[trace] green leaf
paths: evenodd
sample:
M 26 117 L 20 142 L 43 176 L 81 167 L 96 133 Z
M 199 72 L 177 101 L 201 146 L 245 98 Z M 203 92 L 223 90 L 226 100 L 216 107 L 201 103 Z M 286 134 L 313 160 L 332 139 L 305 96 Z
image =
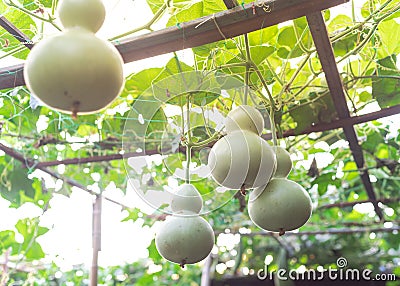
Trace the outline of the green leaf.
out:
M 226 84 L 228 75 L 220 72 L 212 73 L 207 73 L 197 72 L 191 67 L 182 62 L 177 61 L 174 57 L 167 65 L 163 72 L 156 78 L 152 87 L 154 96 L 162 103 L 169 102 L 167 103 L 181 106 L 186 104 L 187 97 L 189 93 L 193 96 L 193 103 L 200 106 L 206 105 L 215 100 L 220 94 L 222 86 Z
M 352 26 L 353 22 L 351 18 L 350 17 L 346 15 L 340 14 L 331 20 L 327 27 L 329 33 L 336 32 L 334 31 L 342 30 L 351 26 Z
M 255 31 L 248 34 L 249 44 L 252 46 L 256 46 L 260 45 L 267 44 L 271 45 L 275 38 L 278 32 L 278 26 L 276 25 L 270 27 Z
M 134 93 L 135 94 L 139 94 L 147 90 L 151 85 L 153 81 L 163 70 L 162 68 L 149 68 L 151 69 L 146 69 L 137 73 L 130 75 L 126 81 L 124 90 L 128 93 L 130 94 Z
M 300 57 L 303 53 L 303 51 L 299 48 L 297 47 L 293 49 L 290 49 L 286 47 L 281 47 L 277 50 L 277 54 L 280 58 L 285 59 L 290 59 Z
M 22 251 L 25 252 L 26 258 L 34 260 L 39 259 L 44 257 L 45 255 L 40 245 L 36 242 L 36 238 L 48 232 L 49 230 L 48 228 L 39 226 L 38 224 L 39 222 L 37 218 L 31 219 L 27 218 L 25 219 L 19 220 L 15 226 L 19 233 L 24 237 L 24 241 L 18 251 Z M 16 251 L 14 250 L 13 254 Z
M 153 83 L 155 83 L 172 75 L 176 75 L 176 74 L 185 72 L 194 71 L 193 67 L 190 66 L 181 61 L 180 61 L 176 58 L 174 57 L 169 60 L 165 67 L 159 75 L 155 78 Z
M 123 219 L 122 222 L 125 222 L 130 220 L 135 221 L 140 217 L 141 217 L 140 214 L 141 214 L 140 210 L 135 208 L 136 209 L 127 210 L 128 212 L 128 216 Z
M 21 203 L 21 194 L 29 198 L 34 199 L 36 192 L 32 185 L 34 181 L 28 178 L 28 170 L 22 167 L 21 163 L 15 163 L 15 164 L 12 170 L 10 170 L 7 176 L 6 188 L 1 188 L 0 192 L 3 198 L 4 198 L 12 203 L 11 207 L 18 207 Z
M 359 96 L 360 101 L 365 102 L 367 102 L 372 99 L 372 94 L 370 92 L 364 91 L 360 93 Z
M 278 44 L 281 44 L 279 45 L 284 46 L 290 49 L 293 49 L 296 45 L 297 41 L 295 32 L 293 26 L 285 26 L 287 27 L 283 27 L 279 32 L 278 37 Z
M 6 230 L 4 231 L 0 231 L 0 253 L 1 253 L 6 250 L 10 247 L 16 244 L 15 236 L 15 232 L 10 230 Z
M 25 193 L 20 191 L 20 203 L 21 205 L 27 202 L 33 203 L 34 204 L 41 208 L 47 204 L 49 204 L 48 203 L 52 197 L 52 192 L 43 190 L 42 183 L 39 179 L 35 178 L 33 180 L 32 186 L 35 190 L 35 194 L 33 198 L 29 197 Z
M 160 261 L 162 258 L 158 251 L 156 247 L 155 240 L 153 239 L 150 244 L 148 248 L 147 248 L 149 253 L 149 257 L 155 261 Z
M 339 40 L 332 44 L 334 50 L 335 56 L 343 56 L 355 48 L 357 40 L 357 34 L 351 34 L 350 36 L 346 37 L 343 38 Z
M 378 50 L 378 55 L 381 59 L 382 58 L 396 54 L 396 55 L 400 53 L 400 43 L 397 39 L 392 36 L 395 35 L 400 35 L 400 24 L 398 24 L 393 18 L 393 20 L 381 22 L 378 27 L 378 33 L 380 38 L 381 44 L 381 45 Z
M 219 44 L 215 42 L 213 43 L 207 44 L 200 46 L 192 48 L 193 51 L 196 55 L 204 57 L 209 57 L 213 51 L 218 45 Z
M 253 46 L 255 47 L 250 47 L 250 50 L 251 58 L 256 65 L 259 65 L 275 51 L 275 48 L 271 46 Z
M 333 179 L 333 178 L 335 175 L 335 173 L 329 172 L 330 173 L 325 173 L 318 176 L 312 183 L 312 185 L 318 184 L 318 192 L 320 196 L 324 195 L 327 191 L 329 185 L 334 185 L 332 186 L 340 187 L 341 183 L 342 182 L 338 179 Z
M 203 2 L 196 2 L 188 8 L 184 9 L 180 11 L 169 19 L 167 23 L 167 27 L 172 26 L 174 26 L 180 23 L 187 22 L 191 20 L 197 19 L 203 16 Z
M 96 134 L 98 134 L 99 129 L 95 126 L 87 125 L 88 124 L 83 124 L 79 126 L 77 131 L 76 134 L 82 137 L 85 137 L 90 136 Z
M 203 0 L 204 5 L 203 12 L 203 16 L 205 15 L 209 15 L 226 10 L 226 7 L 223 1 L 221 0 Z
M 372 83 L 372 95 L 377 101 L 380 107 L 383 108 L 395 105 L 400 104 L 399 89 L 400 91 L 400 80 L 397 78 L 390 78 L 390 76 L 399 77 L 400 73 L 396 66 L 396 54 L 377 61 L 378 65 L 376 69 L 376 76 L 382 76 L 382 78 L 374 79 Z
M 26 258 L 32 260 L 37 260 L 45 257 L 45 253 L 44 253 L 40 244 L 35 241 L 35 242 L 32 243 L 28 249 L 25 254 Z
M 309 104 L 304 104 L 299 106 L 295 106 L 289 110 L 291 116 L 297 124 L 294 132 L 300 132 L 310 127 L 314 124 L 321 123 L 328 123 L 337 117 L 337 113 L 332 101 L 330 94 L 325 95 L 321 96 Z M 309 98 L 312 99 L 318 97 L 317 93 L 313 92 L 309 94 Z
M 375 151 L 375 149 L 379 144 L 384 142 L 384 141 L 381 135 L 377 132 L 372 132 L 367 135 L 367 139 L 361 145 L 363 149 L 369 151 L 370 153 L 374 153 Z
M 24 218 L 26 219 L 19 220 L 15 226 L 19 233 L 25 238 L 29 240 L 30 239 L 34 236 L 37 237 L 43 235 L 49 231 L 49 229 L 45 227 L 42 227 L 38 225 L 38 220 L 34 218 L 30 219 L 28 218 Z
M 305 18 L 301 18 L 294 21 L 295 26 L 287 26 L 280 29 L 277 39 L 278 44 L 281 46 L 278 50 L 278 56 L 284 59 L 291 58 L 295 58 L 300 56 L 304 53 L 301 46 L 302 45 L 307 48 L 311 47 L 313 43 L 311 35 L 307 27 L 307 23 Z M 297 36 L 295 32 L 295 31 L 297 31 Z
M 16 26 L 19 30 L 25 34 L 31 39 L 35 36 L 35 32 L 37 28 L 35 22 L 31 18 L 31 17 L 17 9 L 8 8 L 2 0 L 0 3 L 0 11 L 6 11 L 1 13 L 5 18 Z M 6 53 L 11 51 L 19 47 L 23 47 L 23 45 L 20 41 L 16 39 L 4 29 L 5 28 L 0 27 L 1 42 L 2 46 L 6 40 L 8 43 L 8 47 L 3 46 L 1 51 Z M 21 51 L 13 54 L 14 57 L 22 59 L 26 59 L 29 51 L 26 47 Z
M 37 1 L 27 0 L 23 0 L 23 4 L 22 2 L 24 8 L 27 9 L 31 11 L 33 11 L 39 8 L 39 4 L 44 7 L 47 8 L 51 8 L 52 6 L 52 0 L 41 0 Z
M 354 179 L 358 177 L 358 169 L 356 163 L 352 161 L 348 161 L 343 168 L 343 170 L 345 173 L 345 174 L 344 178 L 349 181 Z

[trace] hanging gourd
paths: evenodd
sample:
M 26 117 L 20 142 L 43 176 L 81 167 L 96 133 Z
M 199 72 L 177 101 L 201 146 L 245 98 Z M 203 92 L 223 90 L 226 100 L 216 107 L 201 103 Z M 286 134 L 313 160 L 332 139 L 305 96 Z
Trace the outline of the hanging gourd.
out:
M 65 30 L 57 35 L 44 39 L 34 46 L 27 58 L 24 70 L 24 76 L 28 89 L 46 105 L 52 108 L 72 115 L 94 113 L 108 106 L 119 94 L 122 89 L 124 81 L 123 72 L 123 60 L 116 48 L 110 43 L 95 36 L 96 32 L 101 28 L 105 18 L 105 8 L 101 0 L 61 0 L 58 7 L 58 13 Z
M 170 261 L 178 264 L 182 267 L 186 264 L 191 264 L 199 262 L 208 256 L 212 249 L 215 241 L 213 229 L 207 221 L 199 215 L 202 208 L 203 202 L 201 195 L 193 185 L 188 183 L 181 186 L 173 196 L 171 204 L 173 215 L 168 217 L 163 223 L 155 238 L 156 247 L 161 256 Z

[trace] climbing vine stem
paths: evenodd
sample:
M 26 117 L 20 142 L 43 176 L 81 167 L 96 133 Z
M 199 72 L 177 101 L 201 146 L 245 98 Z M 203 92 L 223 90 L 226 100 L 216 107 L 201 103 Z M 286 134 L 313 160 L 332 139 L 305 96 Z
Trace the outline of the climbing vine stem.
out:
M 18 5 L 12 0 L 7 0 L 3 2 L 7 5 L 7 6 L 15 8 L 26 14 L 30 16 L 38 19 L 44 22 L 50 23 L 53 26 L 58 30 L 61 31 L 61 29 L 54 21 L 55 19 L 49 15 L 48 14 L 48 18 L 46 18 L 39 16 L 25 8 Z
M 268 99 L 270 106 L 271 128 L 273 143 L 275 147 L 277 144 L 277 135 L 275 123 L 275 113 L 276 109 L 275 102 L 267 84 L 260 70 L 256 64 L 252 61 L 250 53 L 250 47 L 247 34 L 245 34 L 244 37 L 245 46 L 246 54 L 246 88 L 248 88 L 248 77 L 250 73 L 249 68 L 250 68 L 255 71 L 263 86 L 268 96 Z M 245 105 L 247 101 L 247 94 L 245 94 Z
M 167 7 L 167 4 L 165 3 L 159 8 L 161 9 L 157 10 L 153 17 L 150 20 L 150 21 L 145 24 L 141 26 L 124 33 L 113 37 L 108 40 L 113 41 L 114 41 L 124 37 L 135 33 L 143 30 L 147 30 L 152 31 L 151 27 L 163 14 Z
M 190 111 L 191 103 L 190 105 L 191 99 L 191 93 L 188 93 L 186 99 L 186 125 L 187 127 L 186 132 L 186 143 L 187 141 L 186 148 L 186 175 L 185 180 L 188 185 L 190 182 L 190 172 L 191 154 L 191 144 L 192 140 L 191 136 L 191 132 L 190 127 L 191 129 L 190 118 Z
M 250 64 L 252 61 L 251 59 L 250 48 L 247 34 L 244 34 L 244 38 L 246 54 L 246 64 L 245 69 L 246 67 L 245 76 L 245 84 L 244 89 L 245 87 L 244 94 L 244 104 L 247 105 L 248 101 L 249 88 L 250 74 L 251 74 L 250 69 Z

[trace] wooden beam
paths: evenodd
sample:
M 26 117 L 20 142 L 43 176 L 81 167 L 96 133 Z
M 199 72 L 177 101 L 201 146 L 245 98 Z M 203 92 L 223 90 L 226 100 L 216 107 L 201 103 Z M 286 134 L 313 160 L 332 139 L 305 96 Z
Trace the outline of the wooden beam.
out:
M 358 116 L 356 116 L 335 120 L 329 123 L 321 123 L 310 127 L 300 132 L 296 132 L 295 130 L 289 130 L 284 132 L 282 137 L 297 136 L 297 135 L 308 134 L 315 132 L 320 132 L 332 130 L 367 122 L 394 115 L 400 113 L 400 105 L 396 105 L 394 106 L 382 109 L 381 110 Z M 266 134 L 267 136 L 269 135 L 271 140 L 271 134 Z
M 315 132 L 329 131 L 334 129 L 343 128 L 343 126 L 350 126 L 389 116 L 400 113 L 400 104 L 395 106 L 391 107 L 367 114 L 338 120 L 328 123 L 319 124 L 306 129 L 299 133 L 294 130 L 288 130 L 283 133 L 281 138 L 285 138 L 290 136 L 294 136 L 308 134 Z M 66 165 L 74 165 L 108 161 L 121 160 L 125 158 L 149 155 L 160 154 L 159 150 L 146 150 L 145 153 L 132 152 L 123 154 L 113 154 L 87 157 L 69 158 L 64 160 L 60 160 L 40 162 L 36 163 L 35 168 L 44 167 L 56 166 L 61 164 Z M 273 134 L 269 133 L 262 136 L 265 140 L 271 140 Z M 183 145 L 179 152 L 186 153 Z M 122 142 L 120 142 L 121 146 Z
M 33 45 L 32 41 L 31 40 L 27 35 L 22 32 L 14 25 L 3 16 L 0 16 L 0 26 L 1 26 L 16 39 L 22 43 L 25 46 L 30 49 L 32 49 Z
M 67 177 L 66 177 L 44 167 L 37 167 L 36 162 L 32 159 L 26 157 L 21 153 L 1 143 L 0 144 L 0 150 L 9 156 L 21 162 L 25 167 L 40 170 L 48 174 L 54 178 L 58 179 L 62 181 L 71 186 L 76 187 L 92 195 L 98 196 L 98 193 L 88 189 L 88 188 L 76 181 Z M 108 197 L 102 196 L 102 198 L 106 200 L 121 206 L 124 209 L 131 209 L 127 205 L 115 200 Z
M 314 231 L 285 232 L 284 236 L 291 236 L 314 235 L 326 234 L 333 235 L 352 234 L 356 233 L 387 232 L 399 232 L 400 228 L 399 226 L 395 226 L 390 228 L 381 227 L 377 228 L 366 227 L 360 228 L 334 228 L 322 230 Z M 243 236 L 249 237 L 262 236 L 277 236 L 278 233 L 266 231 L 259 231 L 261 232 L 243 233 L 238 233 Z M 217 235 L 224 232 L 215 232 L 216 236 Z M 231 234 L 236 234 L 235 232 Z
M 127 38 L 119 41 L 115 41 L 116 46 L 126 63 L 159 55 L 180 50 L 199 46 L 237 36 L 290 20 L 304 16 L 308 13 L 320 11 L 350 1 L 348 0 L 271 0 L 264 3 L 269 7 L 268 13 L 264 10 L 265 6 L 255 5 L 253 11 L 253 4 L 248 4 L 241 6 L 235 7 L 231 9 L 184 23 L 177 23 L 178 25 L 143 35 Z M 16 65 L 18 66 L 0 68 L 0 90 L 3 89 L 24 85 L 23 74 L 23 65 Z
M 336 207 L 338 208 L 353 207 L 354 205 L 368 203 L 372 203 L 372 201 L 370 200 L 360 200 L 362 201 L 343 202 L 341 202 L 329 204 L 319 206 L 318 209 L 334 208 Z M 400 202 L 400 197 L 396 197 L 398 198 L 382 198 L 377 200 L 378 203 L 382 203 L 384 204 L 391 203 Z
M 340 119 L 346 119 L 350 117 L 350 113 L 348 107 L 344 91 L 344 87 L 341 79 L 339 73 L 333 51 L 325 23 L 321 12 L 315 12 L 307 15 L 307 19 L 315 45 L 327 82 L 337 113 Z M 378 205 L 372 184 L 369 178 L 368 170 L 365 167 L 363 152 L 361 146 L 359 145 L 357 136 L 353 125 L 344 125 L 343 129 L 347 139 L 358 169 L 362 169 L 363 171 L 360 175 L 364 186 L 369 198 L 372 202 L 376 213 L 381 221 L 384 219 L 382 211 Z
M 235 0 L 223 0 L 225 5 L 228 9 L 231 9 L 237 6 L 239 6 L 238 2 Z
M 274 0 L 270 1 L 264 1 L 271 8 L 267 13 L 262 6 L 254 5 L 254 11 L 252 3 L 237 7 L 208 16 L 202 17 L 198 19 L 161 30 L 141 36 L 135 37 L 121 41 L 117 47 L 125 61 L 128 62 L 189 48 L 195 47 L 237 36 L 290 20 L 304 16 L 308 13 L 319 11 L 347 2 L 348 0 Z

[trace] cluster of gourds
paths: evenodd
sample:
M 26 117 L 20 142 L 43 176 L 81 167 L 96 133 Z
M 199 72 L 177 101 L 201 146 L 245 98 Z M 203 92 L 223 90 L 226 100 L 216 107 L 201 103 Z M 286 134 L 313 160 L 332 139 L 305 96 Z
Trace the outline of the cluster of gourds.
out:
M 209 158 L 209 165 L 213 179 L 223 186 L 234 189 L 252 189 L 248 203 L 248 210 L 251 220 L 262 229 L 281 233 L 298 228 L 307 222 L 311 214 L 312 208 L 311 199 L 308 193 L 297 182 L 286 179 L 292 168 L 291 156 L 286 150 L 278 146 L 271 147 L 260 135 L 264 128 L 264 120 L 262 114 L 252 106 L 242 105 L 228 113 L 225 124 L 227 134 L 216 143 L 211 150 Z

